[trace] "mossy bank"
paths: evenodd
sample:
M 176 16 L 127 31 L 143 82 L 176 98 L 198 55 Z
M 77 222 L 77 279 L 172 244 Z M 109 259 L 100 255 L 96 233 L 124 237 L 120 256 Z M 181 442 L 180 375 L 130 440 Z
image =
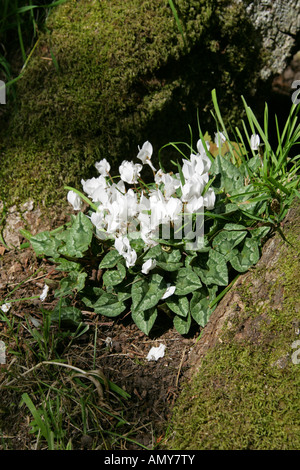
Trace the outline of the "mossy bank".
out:
M 171 141 L 190 141 L 189 125 L 197 132 L 197 110 L 204 132 L 214 127 L 211 111 L 211 90 L 216 87 L 225 121 L 237 124 L 240 117 L 241 95 L 250 96 L 255 86 L 259 70 L 265 57 L 260 38 L 246 14 L 244 4 L 227 0 L 175 1 L 176 8 L 184 34 L 182 36 L 167 0 L 128 0 L 104 1 L 84 0 L 78 2 L 70 0 L 53 10 L 46 24 L 46 31 L 41 34 L 23 75 L 17 83 L 17 100 L 9 105 L 12 109 L 4 115 L 6 121 L 1 123 L 1 155 L 0 178 L 1 198 L 10 201 L 33 199 L 46 205 L 56 204 L 65 199 L 64 185 L 80 186 L 80 179 L 94 174 L 94 162 L 106 157 L 116 169 L 123 159 L 134 160 L 140 144 L 149 139 L 153 144 L 156 157 L 160 147 Z M 171 158 L 167 149 L 163 157 L 167 161 Z
M 184 387 L 180 398 L 175 406 L 165 445 L 167 449 L 186 450 L 202 450 L 206 449 L 225 450 L 285 450 L 300 449 L 300 409 L 299 405 L 300 373 L 299 351 L 300 303 L 299 255 L 300 247 L 299 231 L 300 227 L 300 209 L 299 204 L 293 209 L 290 227 L 284 231 L 291 245 L 281 242 L 273 266 L 265 269 L 262 263 L 237 290 L 239 302 L 231 308 L 237 312 L 225 325 L 216 345 L 205 355 L 198 370 Z M 255 289 L 259 290 L 259 295 L 255 296 Z

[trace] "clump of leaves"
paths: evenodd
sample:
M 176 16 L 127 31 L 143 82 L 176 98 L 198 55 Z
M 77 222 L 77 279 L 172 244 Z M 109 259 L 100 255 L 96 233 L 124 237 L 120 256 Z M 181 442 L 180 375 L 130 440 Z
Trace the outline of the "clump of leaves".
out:
M 249 129 L 242 121 L 243 133 L 237 127 L 231 139 L 224 125 L 214 89 L 212 93 L 217 131 L 214 140 L 199 129 L 198 154 L 189 144 L 183 143 L 189 150 L 189 158 L 182 151 L 179 143 L 168 144 L 176 147 L 183 157 L 183 163 L 173 162 L 179 173 L 166 174 L 161 163 L 161 149 L 159 154 L 160 168 L 157 172 L 151 163 L 152 145 L 147 141 L 137 155 L 143 165 L 124 161 L 120 167 L 121 179 L 117 184 L 109 173 L 110 167 L 106 159 L 95 164 L 101 176 L 81 183 L 88 197 L 76 189 L 69 187 L 68 199 L 79 214 L 72 215 L 70 224 L 50 232 L 43 232 L 33 236 L 25 233 L 38 256 L 48 257 L 65 276 L 55 294 L 60 300 L 60 313 L 66 315 L 64 308 L 71 309 L 66 299 L 75 297 L 96 313 L 113 318 L 131 312 L 132 319 L 147 336 L 156 322 L 159 310 L 173 320 L 174 326 L 180 334 L 188 334 L 193 321 L 204 328 L 217 304 L 237 275 L 246 271 L 258 262 L 262 243 L 276 230 L 281 231 L 280 225 L 294 197 L 299 195 L 299 156 L 289 158 L 291 148 L 296 145 L 300 135 L 300 127 L 297 123 L 297 108 L 294 104 L 282 134 L 278 130 L 278 147 L 274 152 L 268 141 L 268 111 L 266 106 L 263 131 L 249 106 L 244 101 Z M 144 164 L 150 166 L 154 175 L 154 183 L 147 184 L 139 177 Z M 90 205 L 87 214 L 81 211 L 82 199 Z M 98 271 L 96 281 L 90 282 L 91 270 Z M 120 215 L 125 206 L 127 211 L 125 223 Z M 128 190 L 124 183 L 134 185 Z

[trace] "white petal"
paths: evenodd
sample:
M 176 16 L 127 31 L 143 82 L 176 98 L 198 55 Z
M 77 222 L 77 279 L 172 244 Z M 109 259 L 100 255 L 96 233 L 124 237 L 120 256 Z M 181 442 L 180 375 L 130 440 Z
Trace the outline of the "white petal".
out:
M 82 205 L 82 201 L 79 195 L 73 191 L 69 191 L 67 195 L 67 199 L 69 203 L 73 206 L 74 210 L 80 210 Z
M 152 347 L 149 352 L 147 356 L 147 360 L 149 361 L 153 360 L 157 361 L 160 358 L 164 357 L 164 355 L 166 347 L 164 344 L 161 344 L 157 347 Z
M 147 261 L 143 263 L 142 268 L 142 273 L 147 274 L 148 274 L 150 270 L 154 269 L 156 266 L 156 260 L 152 259 L 148 259 Z
M 11 304 L 9 303 L 5 303 L 1 305 L 0 308 L 4 313 L 7 313 L 11 307 Z
M 40 300 L 43 301 L 46 299 L 49 289 L 49 286 L 47 285 L 45 285 L 41 295 L 40 296 Z
M 217 132 L 216 134 L 215 132 L 215 145 L 216 143 L 217 147 L 222 146 L 222 145 L 226 140 L 226 139 L 225 135 L 221 132 Z
M 250 141 L 250 145 L 252 150 L 258 150 L 260 143 L 260 139 L 259 135 L 255 134 L 251 135 Z
M 161 298 L 162 299 L 168 298 L 169 296 L 173 295 L 174 291 L 175 293 L 176 287 L 177 286 L 171 286 L 169 283 L 167 289 L 164 294 Z

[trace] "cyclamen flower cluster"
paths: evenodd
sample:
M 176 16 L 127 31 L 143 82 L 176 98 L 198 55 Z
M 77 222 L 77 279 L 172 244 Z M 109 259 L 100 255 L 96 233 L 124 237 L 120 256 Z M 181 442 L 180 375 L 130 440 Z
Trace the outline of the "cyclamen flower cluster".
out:
M 137 253 L 131 246 L 127 235 L 135 231 L 139 231 L 139 235 L 145 244 L 145 248 L 155 246 L 159 226 L 182 223 L 182 213 L 193 214 L 205 208 L 209 210 L 213 209 L 215 202 L 215 193 L 210 186 L 204 194 L 204 190 L 209 180 L 209 172 L 211 165 L 211 160 L 207 155 L 201 140 L 197 142 L 197 154 L 191 154 L 190 159 L 183 159 L 182 172 L 185 181 L 182 182 L 179 174 L 165 173 L 160 169 L 156 170 L 151 161 L 153 150 L 151 143 L 147 141 L 139 150 L 137 157 L 142 163 L 134 163 L 130 161 L 123 161 L 119 168 L 120 179 L 116 184 L 110 176 L 110 166 L 106 159 L 97 162 L 95 166 L 100 176 L 81 181 L 83 190 L 94 204 L 98 206 L 97 211 L 93 212 L 90 218 L 96 230 L 96 235 L 101 239 L 111 238 L 115 240 L 114 245 L 118 252 L 125 258 L 127 267 L 134 266 L 137 258 Z M 137 189 L 135 185 L 139 183 L 141 171 L 146 163 L 153 170 L 155 186 L 153 190 L 143 184 Z M 73 206 L 75 210 L 80 210 L 82 202 L 80 197 L 73 191 L 68 191 L 68 200 Z M 143 265 L 142 272 L 147 273 L 155 267 L 155 260 L 149 260 Z M 127 189 L 125 184 L 134 185 L 134 188 Z M 209 142 L 205 143 L 209 150 Z

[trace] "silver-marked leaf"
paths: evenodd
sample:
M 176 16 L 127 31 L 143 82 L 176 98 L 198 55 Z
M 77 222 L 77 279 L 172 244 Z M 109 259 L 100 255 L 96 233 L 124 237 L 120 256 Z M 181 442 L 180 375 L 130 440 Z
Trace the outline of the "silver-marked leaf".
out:
M 110 317 L 116 317 L 124 311 L 126 307 L 123 303 L 119 301 L 117 296 L 113 294 L 109 293 L 103 293 L 91 306 L 95 313 Z
M 218 154 L 215 158 L 210 170 L 212 174 L 216 175 L 219 174 L 221 175 L 220 187 L 227 193 L 231 194 L 235 190 L 244 186 L 244 176 L 238 167 L 230 162 L 230 161 L 219 155 Z
M 78 325 L 82 320 L 82 315 L 81 310 L 73 306 L 59 306 L 59 302 L 58 304 L 55 308 L 51 314 L 51 321 L 57 322 L 61 325 L 63 326 L 72 325 Z
M 72 271 L 69 274 L 60 281 L 60 289 L 56 291 L 55 292 L 55 297 L 62 296 L 70 295 L 71 294 L 75 291 L 80 292 L 85 286 L 85 282 L 87 277 L 87 273 L 84 272 Z
M 41 256 L 41 255 L 49 257 L 56 259 L 59 257 L 58 248 L 60 246 L 61 242 L 57 239 L 51 235 L 49 231 L 44 231 L 30 238 L 30 242 L 37 256 Z
M 178 315 L 183 317 L 187 317 L 189 312 L 189 301 L 187 297 L 181 296 L 177 297 L 173 300 L 166 300 L 167 305 L 172 311 Z
M 173 323 L 175 328 L 179 333 L 183 335 L 188 333 L 190 329 L 191 323 L 191 317 L 190 312 L 187 317 L 183 317 L 176 315 L 173 320 Z
M 230 259 L 231 264 L 234 269 L 239 272 L 244 272 L 248 270 L 251 266 L 255 265 L 258 261 L 260 256 L 258 244 L 257 240 L 254 238 L 246 238 L 243 248 L 241 252 Z
M 132 318 L 135 323 L 141 331 L 147 335 L 148 335 L 154 324 L 157 317 L 157 309 L 155 308 L 151 308 L 151 309 L 144 311 L 138 310 L 132 311 Z
M 170 272 L 179 270 L 183 265 L 181 262 L 176 262 L 178 263 L 172 262 L 161 262 L 159 260 L 156 264 L 157 267 L 159 267 L 164 270 Z
M 123 258 L 116 249 L 112 249 L 105 255 L 100 263 L 99 268 L 100 269 L 108 268 L 112 268 L 116 266 L 119 261 Z
M 214 284 L 221 286 L 228 286 L 228 270 L 225 256 L 218 252 L 212 249 L 209 254 L 209 259 L 208 257 L 207 265 L 208 269 L 194 268 L 197 273 L 200 277 L 203 283 L 207 285 Z
M 151 309 L 153 307 L 155 307 L 164 294 L 167 288 L 167 284 L 162 276 L 158 274 L 153 274 L 149 277 L 137 280 L 133 282 L 131 290 L 132 300 L 132 311 L 140 312 Z
M 77 216 L 72 218 L 72 223 L 71 227 L 64 231 L 57 234 L 55 238 L 61 242 L 61 245 L 58 250 L 63 255 L 74 258 L 79 258 L 84 256 L 84 254 L 88 249 L 91 243 L 94 227 L 92 223 L 88 217 L 80 211 Z
M 209 305 L 212 299 L 211 300 L 208 296 L 204 296 L 202 292 L 197 291 L 193 293 L 193 296 L 190 303 L 190 308 L 192 317 L 202 328 L 206 325 L 215 307 L 211 309 Z
M 226 262 L 230 258 L 232 251 L 247 235 L 247 231 L 232 231 L 224 230 L 219 233 L 213 240 L 212 245 L 213 249 L 225 256 Z
M 175 281 L 176 290 L 175 291 L 177 295 L 186 295 L 198 289 L 202 286 L 202 284 L 198 276 L 193 270 L 192 268 L 188 267 L 187 268 L 183 268 L 177 273 Z
M 126 275 L 126 268 L 120 263 L 117 264 L 117 269 L 113 270 L 107 270 L 103 275 L 103 281 L 104 285 L 109 286 L 114 286 L 120 284 L 125 277 Z

